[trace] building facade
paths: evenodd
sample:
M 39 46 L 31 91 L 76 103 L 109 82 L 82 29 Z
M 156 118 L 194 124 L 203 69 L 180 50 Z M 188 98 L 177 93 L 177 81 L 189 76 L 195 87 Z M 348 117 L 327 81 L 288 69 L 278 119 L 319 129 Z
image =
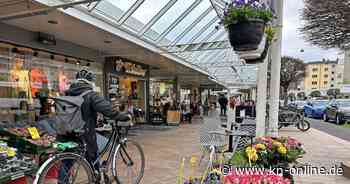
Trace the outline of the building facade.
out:
M 311 93 L 309 92 L 317 90 L 321 91 L 325 91 L 332 88 L 341 88 L 343 82 L 344 64 L 338 60 L 334 61 L 327 60 L 323 59 L 325 60 L 312 62 L 307 63 L 305 71 L 306 74 L 304 80 L 304 89 L 306 93 Z

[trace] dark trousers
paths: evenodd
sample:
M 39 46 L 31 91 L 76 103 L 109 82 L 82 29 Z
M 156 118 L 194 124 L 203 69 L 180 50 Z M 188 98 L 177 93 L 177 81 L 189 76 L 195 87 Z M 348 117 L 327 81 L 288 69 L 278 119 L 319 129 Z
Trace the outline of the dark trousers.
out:
M 222 115 L 226 116 L 227 107 L 225 106 L 221 106 L 220 111 L 220 115 Z

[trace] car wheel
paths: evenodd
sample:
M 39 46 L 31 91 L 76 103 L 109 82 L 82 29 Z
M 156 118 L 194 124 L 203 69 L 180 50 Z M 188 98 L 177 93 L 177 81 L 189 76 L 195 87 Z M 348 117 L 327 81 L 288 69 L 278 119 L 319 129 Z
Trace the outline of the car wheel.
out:
M 326 123 L 327 121 L 328 123 L 329 119 L 326 113 L 324 113 L 323 115 L 323 119 Z
M 336 124 L 338 125 L 342 124 L 342 120 L 340 116 L 340 115 L 337 114 L 336 117 Z

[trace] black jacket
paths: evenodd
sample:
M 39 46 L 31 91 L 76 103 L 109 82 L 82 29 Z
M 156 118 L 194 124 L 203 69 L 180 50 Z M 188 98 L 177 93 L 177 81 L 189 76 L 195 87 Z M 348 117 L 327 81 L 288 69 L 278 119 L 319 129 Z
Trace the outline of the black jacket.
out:
M 224 107 L 228 105 L 228 99 L 226 97 L 222 96 L 223 97 L 220 97 L 218 101 L 220 105 L 220 106 Z
M 112 110 L 112 106 L 110 102 L 106 100 L 95 92 L 92 91 L 84 96 L 84 102 L 82 105 L 82 116 L 84 120 L 87 124 L 87 131 L 83 137 L 87 144 L 88 154 L 88 159 L 93 159 L 89 161 L 95 161 L 98 149 L 96 139 L 96 132 L 97 112 L 102 113 L 105 117 L 113 118 L 118 117 L 119 113 Z M 83 82 L 78 82 L 80 83 L 75 83 L 71 85 L 69 89 L 66 91 L 66 95 L 71 96 L 77 96 L 88 90 L 93 90 L 92 86 L 88 84 Z

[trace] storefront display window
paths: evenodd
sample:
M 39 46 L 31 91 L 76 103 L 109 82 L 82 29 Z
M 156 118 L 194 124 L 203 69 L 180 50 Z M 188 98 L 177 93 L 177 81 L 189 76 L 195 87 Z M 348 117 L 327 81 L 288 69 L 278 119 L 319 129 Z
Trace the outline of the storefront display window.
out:
M 106 65 L 107 87 L 107 95 L 111 101 L 115 102 L 115 106 L 118 106 L 120 111 L 128 111 L 134 115 L 134 122 L 138 123 L 142 123 L 146 122 L 147 100 L 146 93 L 147 89 L 146 84 L 148 79 L 146 75 L 147 70 L 145 66 L 129 61 L 125 59 L 115 58 L 110 58 L 106 60 Z
M 34 122 L 34 118 L 45 112 L 45 107 L 43 98 L 48 99 L 46 97 L 64 95 L 70 84 L 74 79 L 77 71 L 81 70 L 84 66 L 75 62 L 63 59 L 57 58 L 47 55 L 45 56 L 44 54 L 35 56 L 31 53 L 19 51 L 14 52 L 7 48 L 0 48 L 0 113 L 6 115 L 3 120 L 10 122 L 27 121 Z M 97 79 L 96 86 L 101 87 L 103 83 L 102 72 L 103 64 L 92 63 L 90 67 L 97 75 Z

